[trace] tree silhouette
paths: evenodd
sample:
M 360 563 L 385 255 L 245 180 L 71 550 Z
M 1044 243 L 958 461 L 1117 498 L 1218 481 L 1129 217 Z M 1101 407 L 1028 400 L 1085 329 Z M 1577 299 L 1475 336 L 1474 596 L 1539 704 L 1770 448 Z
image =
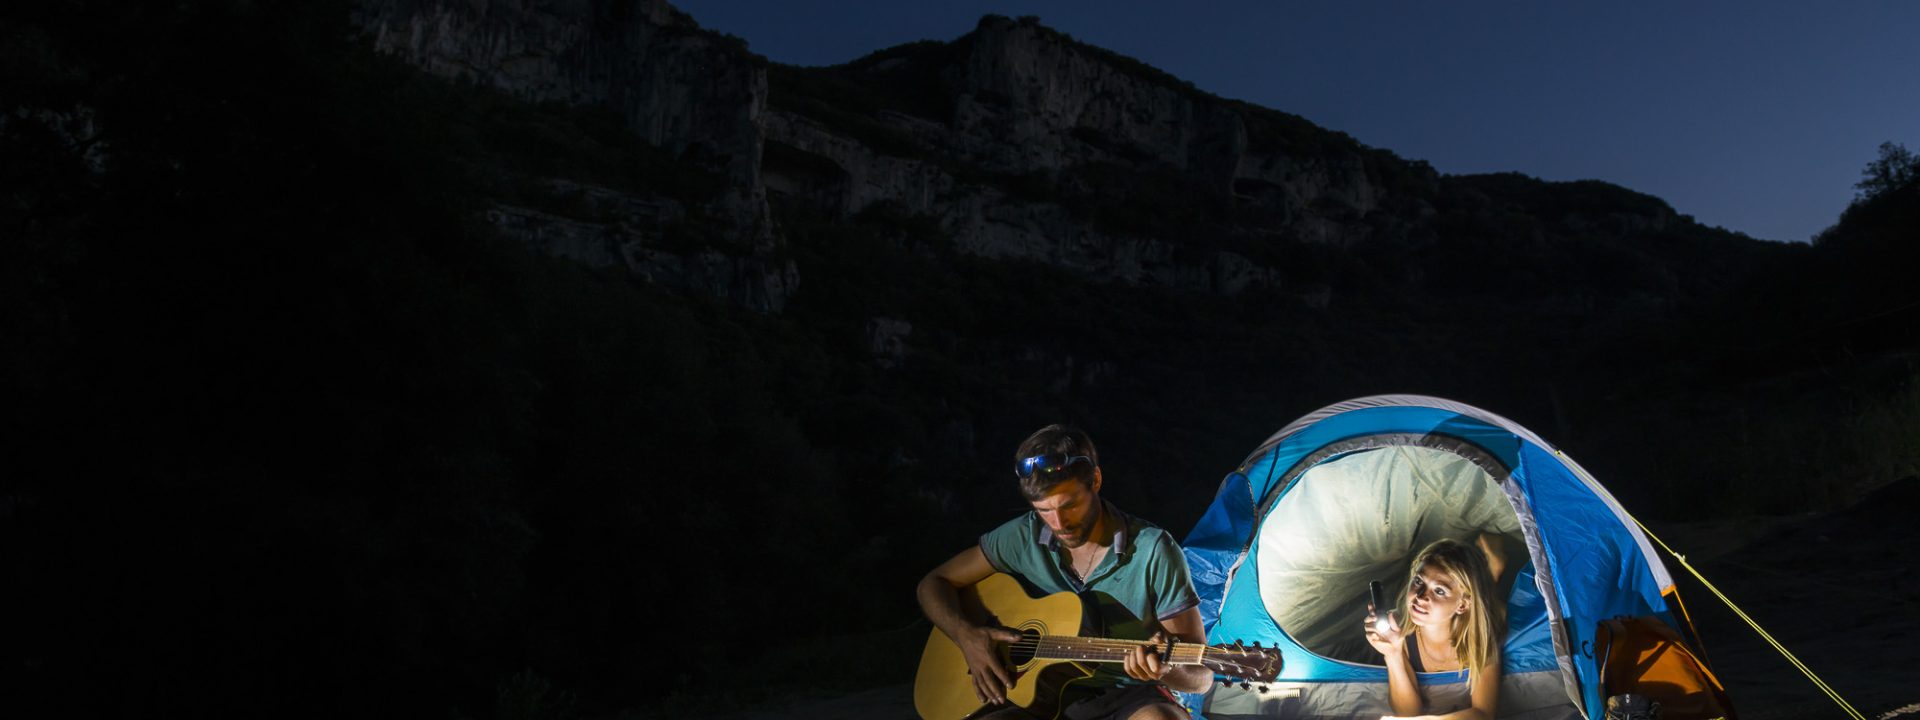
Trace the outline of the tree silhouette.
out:
M 1900 144 L 1884 141 L 1879 147 L 1879 156 L 1862 170 L 1862 179 L 1854 185 L 1858 192 L 1856 201 L 1865 201 L 1914 183 L 1920 176 L 1920 157 Z

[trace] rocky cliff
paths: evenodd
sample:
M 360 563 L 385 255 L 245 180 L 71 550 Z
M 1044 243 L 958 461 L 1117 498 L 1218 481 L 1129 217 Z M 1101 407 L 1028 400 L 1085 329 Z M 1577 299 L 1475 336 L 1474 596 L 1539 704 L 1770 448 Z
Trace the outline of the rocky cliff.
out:
M 622 197 L 613 189 L 584 187 L 568 178 L 533 178 L 537 182 L 587 194 L 599 212 L 591 219 L 571 218 L 505 204 L 487 214 L 502 231 L 574 259 L 600 266 L 623 264 L 640 276 L 691 288 L 761 310 L 778 311 L 798 276 L 790 263 L 775 259 L 777 244 L 760 174 L 767 86 L 764 60 L 747 53 L 739 41 L 701 30 L 689 17 L 662 1 L 648 0 L 633 3 L 586 0 L 540 3 L 503 1 L 457 2 L 370 0 L 359 5 L 353 19 L 378 50 L 392 54 L 432 74 L 496 90 L 530 104 L 595 107 L 613 111 L 631 133 L 680 162 L 718 174 L 725 181 L 720 192 L 697 208 L 715 232 L 730 236 L 729 247 L 745 250 L 729 254 L 710 248 L 664 250 L 659 245 L 666 228 L 687 215 L 682 202 L 668 197 Z
M 724 179 L 724 191 L 691 207 L 683 197 L 621 197 L 618 188 L 585 188 L 601 213 L 570 216 L 503 202 L 490 216 L 502 230 L 566 256 L 715 295 L 765 311 L 779 311 L 801 279 L 782 249 L 781 215 L 795 211 L 844 220 L 878 207 L 935 220 L 951 249 L 977 257 L 1043 262 L 1090 278 L 1230 295 L 1257 288 L 1287 293 L 1312 306 L 1327 306 L 1343 283 L 1311 259 L 1330 252 L 1391 254 L 1407 264 L 1435 242 L 1506 243 L 1474 250 L 1549 256 L 1563 239 L 1614 241 L 1671 232 L 1677 214 L 1658 201 L 1563 209 L 1568 193 L 1541 182 L 1460 182 L 1285 113 L 1215 97 L 1137 61 L 1074 40 L 1031 19 L 989 16 L 954 42 L 916 42 L 831 68 L 798 68 L 769 64 L 735 39 L 706 31 L 666 3 L 589 0 L 545 4 L 369 0 L 356 17 L 377 47 L 435 74 L 480 84 L 529 102 L 612 109 L 628 130 L 682 164 L 711 171 Z M 675 223 L 697 222 L 720 241 L 689 246 L 661 242 Z M 1379 270 L 1387 283 L 1421 278 L 1421 267 Z M 1639 263 L 1640 248 L 1596 250 Z M 575 178 L 535 178 L 548 186 L 589 186 Z
M 1281 271 L 1227 248 L 1276 240 L 1347 244 L 1372 233 L 1366 218 L 1381 208 L 1382 182 L 1369 174 L 1367 148 L 1290 116 L 1210 96 L 1136 61 L 1081 44 L 1034 21 L 988 16 L 972 33 L 951 43 L 911 46 L 883 51 L 844 66 L 784 72 L 765 125 L 770 149 L 765 173 L 770 190 L 838 214 L 855 213 L 882 201 L 938 218 L 958 249 L 981 256 L 1038 260 L 1113 280 L 1228 293 L 1280 285 Z M 1102 211 L 1117 205 L 1182 205 L 1202 222 L 1173 227 L 1131 222 Z M 930 101 L 879 95 L 895 87 L 936 96 Z M 1431 185 L 1434 174 L 1394 160 Z M 849 103 L 845 95 L 855 87 L 871 89 Z M 1152 180 L 1140 187 L 1130 177 Z

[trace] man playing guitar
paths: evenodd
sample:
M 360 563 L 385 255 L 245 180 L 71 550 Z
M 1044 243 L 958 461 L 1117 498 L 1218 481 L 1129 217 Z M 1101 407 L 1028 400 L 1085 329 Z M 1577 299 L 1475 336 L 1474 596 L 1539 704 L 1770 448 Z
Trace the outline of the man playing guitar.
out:
M 1015 678 L 996 653 L 995 644 L 1017 643 L 1022 636 L 1007 627 L 979 623 L 962 611 L 959 592 L 997 572 L 1013 576 L 1034 596 L 1071 591 L 1085 606 L 1081 634 L 1140 641 L 1120 665 L 1102 664 L 1090 679 L 1072 684 L 1061 701 L 1063 716 L 1075 720 L 1177 720 L 1188 716 L 1166 688 L 1189 692 L 1205 692 L 1213 673 L 1200 665 L 1179 665 L 1164 661 L 1168 642 L 1205 644 L 1198 602 L 1182 552 L 1169 533 L 1100 499 L 1102 480 L 1096 449 L 1084 431 L 1053 424 L 1035 432 L 1018 447 L 1015 470 L 1020 490 L 1033 509 L 982 536 L 979 542 L 932 570 L 917 586 L 917 597 L 926 616 L 962 650 L 976 694 L 983 704 L 1004 705 Z M 1016 720 L 1039 717 L 1031 710 L 1008 704 L 973 717 Z

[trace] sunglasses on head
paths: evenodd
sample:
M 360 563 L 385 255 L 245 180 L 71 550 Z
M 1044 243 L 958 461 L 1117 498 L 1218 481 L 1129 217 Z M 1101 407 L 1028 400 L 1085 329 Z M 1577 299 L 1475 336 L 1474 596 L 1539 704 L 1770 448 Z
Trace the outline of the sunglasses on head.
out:
M 1032 456 L 1019 461 L 1015 469 L 1017 477 L 1028 478 L 1037 475 L 1050 475 L 1066 470 L 1079 463 L 1093 464 L 1091 458 L 1085 455 L 1069 455 L 1058 453 L 1052 453 Z

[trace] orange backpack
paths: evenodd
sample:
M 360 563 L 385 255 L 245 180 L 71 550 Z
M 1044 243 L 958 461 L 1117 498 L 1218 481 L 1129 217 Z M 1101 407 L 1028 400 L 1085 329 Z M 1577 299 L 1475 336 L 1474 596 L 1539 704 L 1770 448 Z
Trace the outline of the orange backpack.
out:
M 1648 617 L 1618 617 L 1600 622 L 1595 641 L 1601 666 L 1600 674 L 1605 696 L 1633 693 L 1647 696 L 1659 703 L 1661 720 L 1736 720 L 1731 704 L 1721 684 L 1706 666 L 1686 645 L 1675 630 L 1665 623 Z

